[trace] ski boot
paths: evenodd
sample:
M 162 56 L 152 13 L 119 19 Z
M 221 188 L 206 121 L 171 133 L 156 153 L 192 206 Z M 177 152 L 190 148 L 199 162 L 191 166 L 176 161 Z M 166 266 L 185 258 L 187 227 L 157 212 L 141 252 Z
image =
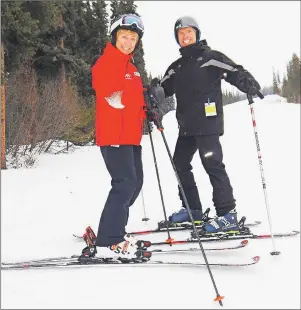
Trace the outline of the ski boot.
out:
M 222 238 L 220 239 L 225 239 L 230 236 L 247 235 L 251 234 L 250 229 L 244 226 L 246 218 L 244 215 L 238 223 L 237 218 L 237 214 L 234 209 L 227 214 L 223 216 L 213 218 L 203 225 L 197 232 L 200 237 L 209 237 L 216 236 Z M 191 232 L 191 236 L 194 240 L 197 238 L 195 232 Z
M 192 224 L 187 209 L 182 209 L 179 211 L 174 213 L 170 216 L 168 221 L 162 221 L 158 223 L 158 230 L 166 229 L 167 225 L 169 227 L 175 227 L 192 228 Z M 202 214 L 199 210 L 195 210 L 191 209 L 192 216 L 194 220 L 194 224 L 198 227 L 202 226 L 204 223 L 210 220 L 209 216 L 210 208 L 207 208 L 205 212 Z
M 137 240 L 128 234 L 124 236 L 124 241 L 107 247 L 96 247 L 96 236 L 94 232 L 90 226 L 88 226 L 85 233 L 83 237 L 87 245 L 82 251 L 82 254 L 80 255 L 78 261 L 85 262 L 94 258 L 115 258 L 123 260 L 123 261 L 128 260 L 130 261 L 134 259 L 143 262 L 150 259 L 152 253 L 146 249 L 151 246 L 151 241 Z

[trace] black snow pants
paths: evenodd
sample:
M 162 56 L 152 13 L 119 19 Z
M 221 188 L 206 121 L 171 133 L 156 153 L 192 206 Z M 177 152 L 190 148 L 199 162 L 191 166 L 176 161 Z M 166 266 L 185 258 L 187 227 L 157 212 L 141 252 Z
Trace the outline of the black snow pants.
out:
M 126 233 L 125 228 L 128 222 L 129 208 L 135 201 L 139 194 L 143 183 L 143 170 L 142 163 L 141 146 L 129 145 L 121 145 L 118 147 L 108 146 L 100 147 L 103 158 L 108 171 L 111 177 L 111 189 L 108 196 L 100 219 L 97 236 L 96 246 L 109 246 L 123 241 Z
M 223 162 L 223 155 L 221 146 L 218 135 L 199 135 L 197 136 L 179 136 L 177 141 L 173 158 L 181 182 L 190 208 L 193 209 L 198 209 L 203 211 L 198 191 L 192 171 L 192 167 L 191 162 L 195 153 L 198 150 L 200 158 L 204 168 L 208 175 L 213 189 L 213 201 L 216 211 L 217 216 L 222 216 L 226 214 L 230 211 L 235 208 L 236 204 L 233 195 L 233 190 Z M 179 190 L 179 195 L 185 208 L 183 198 Z

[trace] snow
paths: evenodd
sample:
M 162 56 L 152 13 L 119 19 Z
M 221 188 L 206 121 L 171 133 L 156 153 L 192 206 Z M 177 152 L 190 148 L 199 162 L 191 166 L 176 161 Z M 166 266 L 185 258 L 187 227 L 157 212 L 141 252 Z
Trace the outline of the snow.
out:
M 1 171 L 2 203 L 1 213 L 2 261 L 18 261 L 28 259 L 79 254 L 84 246 L 83 242 L 74 240 L 72 233 L 81 234 L 89 224 L 97 232 L 99 218 L 110 187 L 110 179 L 98 147 L 94 146 L 74 147 L 69 153 L 43 154 L 33 169 L 10 169 Z M 216 309 L 221 307 L 214 299 L 216 294 L 206 267 L 151 266 L 147 267 L 102 267 L 59 269 L 1 271 L 1 308 L 10 309 L 151 309 Z M 223 301 L 225 309 L 300 309 L 300 236 L 287 238 L 275 238 L 275 248 L 282 253 L 278 256 L 269 255 L 273 248 L 272 239 L 250 240 L 248 246 L 242 249 L 207 253 L 208 262 L 242 262 L 256 255 L 262 258 L 257 265 L 245 267 L 210 267 L 220 295 L 225 296 Z M 274 232 L 286 232 L 300 229 L 300 105 L 290 103 L 278 96 L 268 96 L 263 100 L 255 99 L 254 108 L 265 176 L 268 205 Z M 234 190 L 239 217 L 245 215 L 248 221 L 261 220 L 262 224 L 251 229 L 255 233 L 270 233 L 250 110 L 246 100 L 225 106 L 225 134 L 221 139 L 224 155 L 224 162 Z M 145 179 L 143 193 L 148 222 L 143 222 L 144 212 L 141 194 L 131 209 L 127 231 L 156 228 L 156 223 L 164 218 L 149 137 L 144 135 L 142 143 Z M 164 199 L 168 215 L 180 208 L 176 179 L 160 131 L 154 130 L 153 136 Z M 193 160 L 194 173 L 204 208 L 210 207 L 213 217 L 212 190 L 209 180 L 197 154 Z M 165 115 L 163 122 L 165 136 L 172 154 L 177 137 L 177 126 L 174 110 Z M 176 261 L 193 261 L 204 262 L 201 252 L 187 254 L 153 255 L 153 260 Z M 233 245 L 240 241 L 227 241 L 218 243 L 204 243 L 204 248 L 211 246 Z M 189 236 L 188 232 L 172 232 L 171 236 L 176 239 L 184 239 Z M 167 233 L 148 236 L 150 240 L 167 240 Z

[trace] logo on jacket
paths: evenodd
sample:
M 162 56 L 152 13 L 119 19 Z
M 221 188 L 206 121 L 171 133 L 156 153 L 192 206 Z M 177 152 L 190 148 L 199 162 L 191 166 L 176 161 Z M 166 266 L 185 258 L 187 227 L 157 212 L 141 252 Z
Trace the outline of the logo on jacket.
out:
M 128 73 L 125 74 L 125 79 L 129 80 L 132 79 L 131 75 Z
M 134 75 L 140 77 L 140 73 L 138 72 L 134 72 Z

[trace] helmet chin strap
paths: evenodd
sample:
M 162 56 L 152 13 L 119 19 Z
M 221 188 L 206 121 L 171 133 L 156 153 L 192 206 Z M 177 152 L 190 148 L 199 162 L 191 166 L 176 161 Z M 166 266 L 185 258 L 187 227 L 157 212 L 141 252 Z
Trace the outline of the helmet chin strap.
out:
M 116 47 L 116 31 L 112 34 L 111 38 L 111 42 L 114 47 Z

